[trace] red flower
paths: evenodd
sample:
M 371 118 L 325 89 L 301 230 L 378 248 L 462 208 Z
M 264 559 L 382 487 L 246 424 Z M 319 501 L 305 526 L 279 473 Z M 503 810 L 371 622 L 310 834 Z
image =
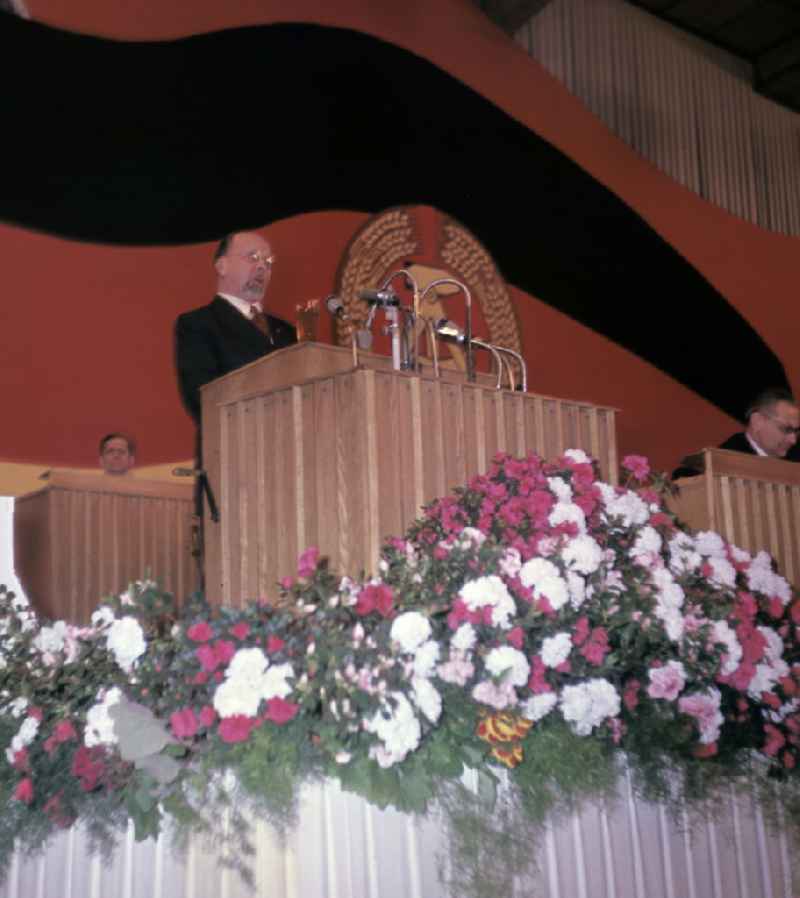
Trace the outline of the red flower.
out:
M 250 627 L 246 622 L 242 621 L 231 628 L 231 634 L 239 640 L 244 640 L 249 635 Z
M 18 772 L 26 772 L 29 768 L 28 749 L 24 747 L 14 753 L 12 765 Z
M 632 712 L 638 704 L 639 700 L 638 694 L 641 684 L 637 679 L 631 679 L 625 685 L 623 693 L 623 701 L 627 710 Z
M 780 599 L 776 597 L 772 597 L 769 601 L 767 608 L 769 615 L 776 620 L 781 618 L 783 615 L 784 607 Z
M 796 759 L 793 753 L 789 750 L 785 750 L 782 755 L 782 759 L 784 767 L 788 769 L 794 769 L 796 763 Z
M 293 703 L 285 700 L 279 697 L 275 697 L 267 700 L 267 710 L 264 716 L 267 719 L 279 725 L 283 725 L 295 717 L 299 709 L 299 704 Z
M 582 616 L 577 621 L 572 636 L 572 641 L 575 646 L 580 646 L 585 642 L 589 635 L 590 629 L 588 618 L 586 616 Z
M 368 584 L 359 593 L 356 606 L 357 613 L 363 616 L 376 611 L 384 617 L 388 617 L 392 611 L 393 603 L 393 593 L 392 588 L 384 584 Z
M 93 790 L 100 784 L 105 771 L 104 757 L 105 753 L 102 747 L 96 746 L 89 748 L 84 745 L 80 745 L 74 755 L 71 770 L 72 774 L 80 779 L 82 790 L 88 792 Z
M 227 743 L 236 743 L 245 741 L 249 738 L 252 731 L 258 722 L 256 718 L 249 717 L 244 715 L 234 715 L 222 719 L 219 726 L 218 731 L 220 738 Z
M 531 658 L 530 668 L 531 672 L 528 683 L 529 690 L 536 694 L 540 694 L 554 691 L 545 678 L 546 667 L 538 654 Z
M 70 740 L 77 739 L 77 733 L 71 721 L 67 720 L 61 720 L 56 726 L 54 730 L 54 734 L 58 742 L 62 743 Z
M 693 754 L 696 758 L 701 759 L 712 757 L 717 754 L 718 748 L 716 741 L 708 744 L 700 744 L 694 747 Z
M 507 633 L 507 641 L 515 648 L 521 651 L 524 641 L 524 632 L 521 626 L 517 626 Z
M 42 709 L 36 706 L 30 706 L 27 711 L 27 716 L 35 719 L 40 722 L 42 721 L 43 717 L 43 713 Z
M 285 641 L 279 637 L 271 633 L 266 642 L 267 652 L 271 654 L 278 652 L 285 646 Z
M 214 643 L 214 650 L 219 666 L 226 666 L 233 657 L 236 652 L 236 647 L 234 643 L 229 640 L 220 639 Z
M 69 828 L 75 821 L 75 817 L 65 809 L 62 804 L 62 793 L 60 790 L 56 795 L 52 796 L 45 804 L 43 810 L 52 823 L 63 828 Z
M 34 793 L 32 780 L 28 777 L 27 777 L 18 783 L 14 793 L 14 798 L 27 804 L 29 804 L 33 801 Z
M 785 746 L 786 740 L 784 736 L 776 727 L 771 724 L 765 724 L 764 728 L 767 739 L 763 747 L 763 752 L 769 756 L 776 756 L 781 749 Z
M 212 706 L 206 705 L 200 710 L 199 717 L 200 723 L 203 727 L 208 728 L 212 726 L 216 719 L 216 712 Z
M 187 631 L 187 637 L 193 641 L 198 642 L 208 642 L 213 636 L 213 630 L 207 621 L 202 621 L 192 625 Z
M 197 718 L 192 708 L 187 707 L 173 713 L 170 717 L 170 724 L 173 734 L 178 738 L 193 738 L 196 734 L 199 728 Z
M 316 547 L 308 547 L 300 556 L 298 562 L 298 576 L 307 579 L 312 577 L 317 567 L 319 556 L 319 549 Z
M 214 671 L 220 662 L 213 647 L 209 644 L 205 644 L 198 647 L 195 651 L 195 653 L 204 671 L 209 672 Z

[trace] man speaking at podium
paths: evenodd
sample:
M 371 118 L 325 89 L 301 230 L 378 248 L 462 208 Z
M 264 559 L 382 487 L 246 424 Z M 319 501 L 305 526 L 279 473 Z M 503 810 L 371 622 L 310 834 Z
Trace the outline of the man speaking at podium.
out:
M 281 348 L 296 342 L 295 328 L 281 319 L 266 313 L 262 304 L 270 281 L 274 257 L 269 243 L 259 234 L 252 232 L 238 232 L 224 237 L 214 255 L 214 265 L 217 275 L 217 293 L 211 304 L 179 315 L 175 328 L 176 366 L 181 396 L 187 409 L 199 426 L 201 407 L 199 389 L 205 384 Z

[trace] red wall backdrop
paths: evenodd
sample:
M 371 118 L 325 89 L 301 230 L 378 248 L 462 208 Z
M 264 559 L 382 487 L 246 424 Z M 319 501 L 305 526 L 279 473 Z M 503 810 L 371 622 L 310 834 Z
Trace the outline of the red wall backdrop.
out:
M 109 429 L 131 429 L 139 438 L 141 464 L 186 458 L 191 452 L 191 424 L 179 404 L 172 366 L 172 323 L 179 312 L 208 301 L 214 288 L 210 244 L 172 248 L 118 248 L 76 243 L 0 225 L 5 305 L 0 396 L 6 423 L 0 459 L 57 465 L 93 465 L 96 460 L 96 437 Z M 795 390 L 800 389 L 800 370 L 795 351 L 800 335 L 800 315 L 790 298 L 800 278 L 799 240 L 767 233 L 703 202 L 628 149 L 546 72 L 464 0 L 427 0 L 380 8 L 366 0 L 323 5 L 312 0 L 295 0 L 290 17 L 276 0 L 115 5 L 86 0 L 65 4 L 51 0 L 28 0 L 34 19 L 76 31 L 126 39 L 170 38 L 241 25 L 279 21 L 310 21 L 362 30 L 412 50 L 455 75 L 557 146 L 637 211 L 721 292 L 760 334 L 783 363 Z M 620 407 L 620 449 L 648 453 L 659 466 L 670 466 L 686 451 L 717 442 L 737 427 L 734 421 L 657 369 L 532 297 L 516 294 L 533 391 L 591 400 Z M 278 257 L 268 300 L 276 312 L 291 317 L 294 303 L 330 292 L 342 251 L 365 215 L 328 211 L 275 223 L 266 230 Z M 690 328 L 692 321 L 675 322 L 648 305 L 647 286 L 642 284 L 641 327 Z M 725 334 L 707 334 L 709 346 L 719 347 Z

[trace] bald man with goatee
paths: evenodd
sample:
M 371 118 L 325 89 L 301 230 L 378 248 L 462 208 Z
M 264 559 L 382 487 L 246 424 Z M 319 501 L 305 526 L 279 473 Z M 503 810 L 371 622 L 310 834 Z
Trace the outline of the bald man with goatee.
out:
M 178 316 L 175 329 L 176 363 L 181 396 L 188 411 L 199 425 L 201 407 L 199 389 L 205 384 L 281 348 L 296 342 L 296 331 L 289 323 L 266 312 L 264 301 L 271 277 L 274 259 L 270 243 L 256 232 L 239 232 L 227 236 L 221 241 L 214 255 L 214 266 L 217 277 L 217 293 L 210 304 Z

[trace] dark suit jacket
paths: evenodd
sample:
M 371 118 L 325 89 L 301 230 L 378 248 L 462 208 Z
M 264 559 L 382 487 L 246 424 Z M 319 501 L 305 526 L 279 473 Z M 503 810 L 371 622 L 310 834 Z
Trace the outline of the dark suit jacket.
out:
M 270 338 L 266 337 L 224 298 L 217 296 L 210 304 L 180 315 L 175 324 L 175 348 L 178 382 L 183 402 L 195 421 L 199 423 L 201 406 L 199 392 L 200 387 L 213 380 L 260 358 L 278 349 L 296 343 L 296 329 L 281 319 L 269 315 Z
M 753 448 L 747 438 L 744 432 L 740 432 L 734 434 L 722 443 L 717 448 L 745 453 L 756 456 L 758 455 Z M 676 479 L 680 477 L 695 476 L 702 472 L 684 466 L 680 466 L 673 471 L 672 478 Z M 797 460 L 788 456 L 786 460 L 795 461 Z

